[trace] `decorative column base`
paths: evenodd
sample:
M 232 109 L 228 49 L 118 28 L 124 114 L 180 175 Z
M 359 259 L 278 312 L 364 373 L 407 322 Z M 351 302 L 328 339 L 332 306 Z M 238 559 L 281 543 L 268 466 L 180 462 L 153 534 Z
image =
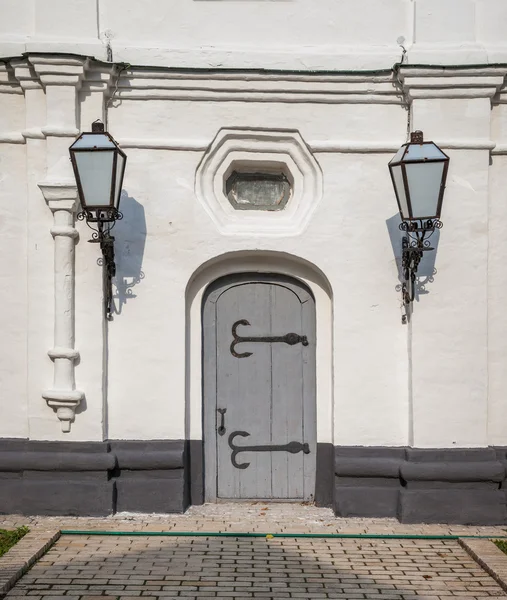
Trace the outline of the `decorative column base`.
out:
M 59 390 L 44 390 L 42 393 L 42 397 L 47 401 L 47 405 L 54 409 L 58 418 L 61 422 L 62 432 L 67 433 L 71 431 L 71 424 L 74 420 L 75 416 L 75 412 L 81 401 L 84 397 L 84 393 L 78 390 L 69 391 Z

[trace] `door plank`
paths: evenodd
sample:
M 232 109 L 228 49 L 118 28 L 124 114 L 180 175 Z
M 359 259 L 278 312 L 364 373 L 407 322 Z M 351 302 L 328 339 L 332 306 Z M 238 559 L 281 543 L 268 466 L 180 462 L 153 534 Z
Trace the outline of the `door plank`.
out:
M 292 346 L 283 343 L 271 345 L 273 378 L 272 401 L 272 444 L 284 444 L 293 441 L 303 442 L 303 426 L 302 343 Z M 303 475 L 303 453 L 274 452 L 272 456 L 272 477 L 274 498 L 304 498 Z M 284 335 L 291 332 L 303 335 L 307 333 L 301 329 L 301 302 L 294 292 L 280 285 L 271 285 L 273 335 Z
M 235 446 L 270 444 L 271 358 L 269 344 L 251 343 L 242 343 L 235 347 L 238 353 L 252 352 L 251 356 L 243 358 L 234 357 L 229 350 L 233 338 L 231 330 L 234 323 L 246 318 L 252 326 L 238 326 L 238 335 L 259 336 L 270 332 L 270 303 L 269 286 L 261 284 L 237 285 L 223 293 L 217 304 L 217 391 L 218 405 L 227 408 L 226 418 L 227 434 L 218 439 L 218 496 L 226 498 L 272 498 L 270 473 L 271 462 L 270 453 L 245 452 L 238 455 L 238 463 L 251 463 L 247 469 L 238 469 L 232 465 L 231 458 L 232 451 L 228 442 L 230 434 L 235 431 L 249 432 L 249 437 L 235 437 Z

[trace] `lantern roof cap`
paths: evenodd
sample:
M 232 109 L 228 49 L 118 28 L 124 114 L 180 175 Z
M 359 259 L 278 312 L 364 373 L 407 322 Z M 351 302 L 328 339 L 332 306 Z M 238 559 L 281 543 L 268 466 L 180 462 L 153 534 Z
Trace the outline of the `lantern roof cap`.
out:
M 95 133 L 85 132 L 74 142 L 70 148 L 72 150 L 92 150 L 96 148 L 99 149 L 114 149 L 118 147 L 116 145 L 107 133 Z
M 397 163 L 445 161 L 449 158 L 433 141 L 423 142 L 423 135 L 421 131 L 416 131 L 411 134 L 411 141 L 401 146 L 395 155 L 388 164 L 393 165 Z

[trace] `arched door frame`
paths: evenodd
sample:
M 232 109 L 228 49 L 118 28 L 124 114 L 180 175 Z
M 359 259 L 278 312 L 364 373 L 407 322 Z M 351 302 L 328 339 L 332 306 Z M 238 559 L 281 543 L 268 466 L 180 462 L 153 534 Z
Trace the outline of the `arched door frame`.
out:
M 289 254 L 266 251 L 229 253 L 212 259 L 197 269 L 187 285 L 186 328 L 186 397 L 185 428 L 188 445 L 188 477 L 187 486 L 190 504 L 201 504 L 204 500 L 202 354 L 202 303 L 206 289 L 214 281 L 224 276 L 239 273 L 274 273 L 298 279 L 308 287 L 315 298 L 316 320 L 316 368 L 317 452 L 317 466 L 315 500 L 319 505 L 332 506 L 334 483 L 334 457 L 333 444 L 334 440 L 333 383 L 332 292 L 328 281 L 318 267 L 303 259 Z

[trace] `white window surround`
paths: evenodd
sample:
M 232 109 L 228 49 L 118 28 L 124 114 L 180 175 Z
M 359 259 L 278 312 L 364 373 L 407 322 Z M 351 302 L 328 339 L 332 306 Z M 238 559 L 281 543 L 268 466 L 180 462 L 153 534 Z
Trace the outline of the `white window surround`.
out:
M 322 170 L 297 131 L 238 129 L 221 129 L 204 155 L 196 173 L 195 189 L 197 197 L 221 233 L 227 235 L 263 234 L 276 236 L 297 235 L 303 231 L 322 196 Z M 293 191 L 290 199 L 283 211 L 238 211 L 233 208 L 224 192 L 224 183 L 231 171 L 231 166 L 241 164 L 243 170 L 247 170 L 250 162 L 256 171 L 262 163 L 268 169 L 281 165 L 293 184 Z

